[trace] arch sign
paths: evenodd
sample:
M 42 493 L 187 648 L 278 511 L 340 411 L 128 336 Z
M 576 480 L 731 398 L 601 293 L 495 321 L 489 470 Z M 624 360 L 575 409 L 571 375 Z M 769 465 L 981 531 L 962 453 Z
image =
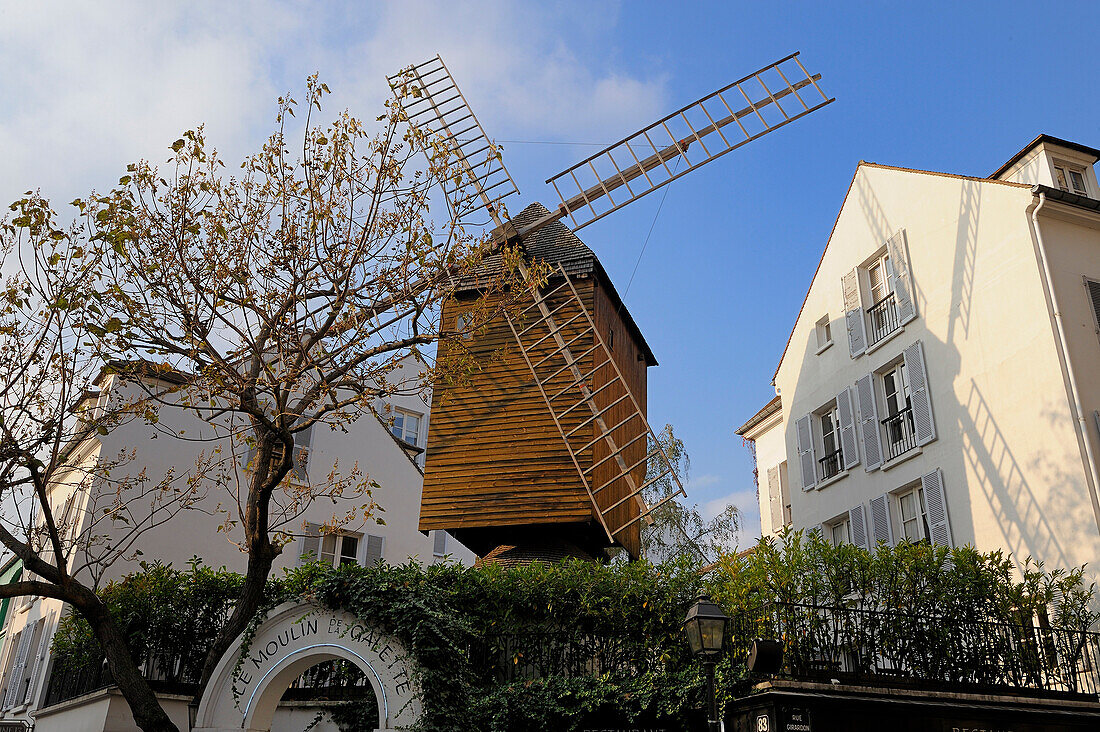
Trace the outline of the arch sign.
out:
M 335 611 L 308 604 L 290 602 L 275 608 L 257 630 L 240 663 L 245 636 L 240 636 L 220 661 L 200 701 L 193 729 L 197 732 L 268 732 L 281 697 L 291 682 L 311 666 L 323 661 L 343 659 L 359 667 L 370 681 L 376 698 L 379 713 L 378 730 L 406 729 L 418 720 L 421 709 L 418 692 L 411 677 L 410 660 L 398 640 L 344 611 Z

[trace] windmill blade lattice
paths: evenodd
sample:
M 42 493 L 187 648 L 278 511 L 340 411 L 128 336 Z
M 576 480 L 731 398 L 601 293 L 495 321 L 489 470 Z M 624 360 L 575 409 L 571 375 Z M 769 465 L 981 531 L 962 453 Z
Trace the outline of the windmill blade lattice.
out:
M 687 494 L 584 304 L 560 263 L 554 276 L 562 281 L 546 293 L 534 292 L 535 302 L 519 314 L 519 321 L 506 314 L 510 328 L 590 498 L 596 514 L 612 542 L 623 532 L 675 497 Z M 650 504 L 643 498 L 643 492 L 670 476 L 674 490 Z M 658 469 L 647 472 L 652 463 Z
M 429 139 L 441 139 L 458 161 L 458 170 L 452 178 L 443 182 L 443 190 L 453 217 L 459 221 L 485 208 L 497 221 L 502 199 L 519 191 L 503 162 L 497 146 L 490 141 L 442 59 L 438 55 L 429 61 L 408 67 L 387 79 L 394 90 L 410 125 Z
M 561 200 L 557 214 L 568 217 L 575 231 L 666 185 L 712 160 L 832 103 L 819 86 L 820 74 L 811 75 L 802 64 L 796 52 L 692 103 L 548 179 Z

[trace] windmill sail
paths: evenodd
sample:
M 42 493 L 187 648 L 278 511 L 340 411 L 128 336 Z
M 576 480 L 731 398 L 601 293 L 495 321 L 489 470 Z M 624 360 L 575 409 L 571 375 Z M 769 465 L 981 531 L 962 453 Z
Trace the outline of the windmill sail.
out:
M 817 84 L 822 76 L 807 71 L 795 53 L 756 71 L 680 109 L 550 178 L 546 182 L 552 185 L 560 199 L 558 215 L 567 216 L 575 231 L 666 185 L 712 160 L 832 103 Z
M 458 163 L 455 176 L 443 182 L 444 193 L 454 219 L 460 221 L 485 208 L 497 220 L 503 199 L 519 191 L 503 162 L 497 146 L 490 141 L 441 58 L 437 56 L 429 61 L 408 67 L 387 79 L 398 94 L 398 99 L 410 125 L 427 138 L 443 140 Z
M 571 457 L 600 522 L 611 541 L 672 499 L 686 494 L 663 448 L 653 433 L 637 401 L 565 269 L 559 263 L 555 276 L 561 280 L 548 293 L 534 292 L 535 302 L 518 316 L 531 315 L 517 323 L 509 314 L 505 315 L 525 361 Z M 643 497 L 643 492 L 664 481 L 674 484 L 676 488 L 649 505 Z M 649 472 L 650 464 L 658 467 Z

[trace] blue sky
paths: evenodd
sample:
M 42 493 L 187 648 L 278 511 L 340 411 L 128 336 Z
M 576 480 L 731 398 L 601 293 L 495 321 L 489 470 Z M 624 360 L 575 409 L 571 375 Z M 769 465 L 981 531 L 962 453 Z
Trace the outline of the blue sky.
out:
M 441 52 L 490 135 L 505 141 L 505 160 L 523 194 L 521 202 L 553 202 L 543 180 L 634 129 L 794 50 L 819 74 L 836 103 L 673 183 L 658 218 L 659 193 L 583 230 L 582 236 L 598 253 L 662 364 L 650 372 L 649 411 L 655 427 L 671 421 L 692 455 L 691 497 L 711 510 L 731 500 L 745 511 L 747 541 L 759 531 L 750 459 L 733 430 L 772 397 L 771 376 L 858 160 L 986 176 L 1041 131 L 1100 147 L 1100 116 L 1092 58 L 1100 3 L 840 3 L 491 2 L 311 3 L 25 3 L 2 0 L 0 12 L 0 200 L 36 187 L 59 202 L 113 182 L 129 160 L 161 157 L 181 130 L 206 121 L 209 137 L 230 159 L 239 159 L 271 129 L 274 99 L 317 70 L 335 91 L 329 109 L 348 107 L 360 117 L 374 117 L 385 92 L 384 74 Z M 653 232 L 628 291 L 628 281 L 650 226 Z

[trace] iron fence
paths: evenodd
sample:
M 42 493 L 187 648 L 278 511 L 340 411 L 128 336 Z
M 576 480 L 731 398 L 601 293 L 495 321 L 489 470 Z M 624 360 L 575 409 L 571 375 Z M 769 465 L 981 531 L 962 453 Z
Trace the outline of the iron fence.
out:
M 840 472 L 842 464 L 842 452 L 839 448 L 834 451 L 826 455 L 818 460 L 820 480 L 826 480 L 836 475 Z
M 916 436 L 911 407 L 905 407 L 881 420 L 886 436 L 887 459 L 892 459 L 916 447 Z
M 754 637 L 781 639 L 785 649 L 782 677 L 811 680 L 840 680 L 871 685 L 906 684 L 924 688 L 979 689 L 1100 695 L 1100 634 L 1091 630 L 1051 627 L 1044 622 L 1015 624 L 933 615 L 913 615 L 896 609 L 776 603 L 734 613 L 727 634 L 726 654 L 733 669 L 743 669 L 749 645 Z M 664 667 L 678 652 L 687 663 L 687 646 L 651 639 L 631 628 L 619 633 L 592 632 L 577 628 L 558 628 L 550 630 L 485 634 L 469 645 L 467 658 L 476 677 L 499 683 L 554 677 L 626 676 Z M 293 683 L 285 699 L 360 699 L 370 695 L 364 675 L 344 664 L 320 664 Z M 85 665 L 57 666 L 49 679 L 44 705 L 48 706 L 112 685 L 110 674 L 100 659 Z M 178 653 L 176 658 L 148 658 L 140 667 L 155 690 L 194 693 L 201 667 L 190 653 Z
M 866 310 L 870 321 L 870 333 L 869 344 L 873 345 L 900 327 L 900 323 L 894 293 L 889 293 Z
M 732 638 L 774 637 L 782 640 L 785 647 L 784 676 L 806 679 L 837 679 L 870 683 L 904 680 L 918 684 L 1061 692 L 1100 695 L 1100 633 L 1038 624 L 1014 624 L 910 614 L 894 610 L 790 604 L 776 604 L 733 618 Z

